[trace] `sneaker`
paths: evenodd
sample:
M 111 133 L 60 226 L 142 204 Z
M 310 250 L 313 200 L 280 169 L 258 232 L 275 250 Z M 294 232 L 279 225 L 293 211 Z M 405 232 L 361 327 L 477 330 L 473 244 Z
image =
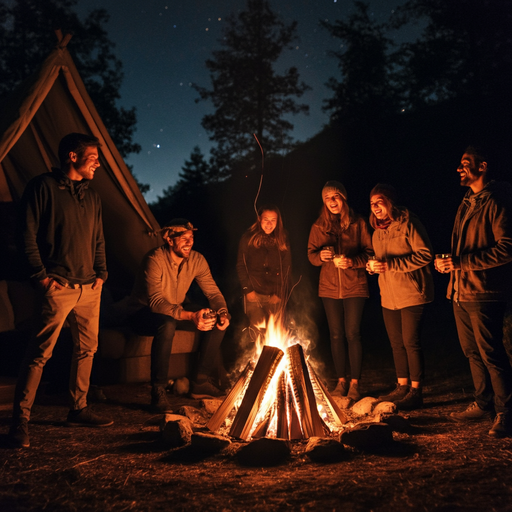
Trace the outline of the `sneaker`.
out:
M 338 381 L 338 382 L 335 388 L 332 393 L 334 395 L 338 395 L 342 397 L 347 396 L 347 394 L 349 390 L 349 383 L 346 381 Z
M 151 399 L 150 410 L 155 413 L 161 413 L 172 412 L 172 408 L 168 400 L 167 393 L 165 387 L 153 386 L 151 393 Z
M 395 389 L 390 393 L 386 395 L 380 396 L 378 398 L 379 401 L 393 402 L 394 403 L 399 400 L 402 400 L 409 392 L 409 385 L 401 385 L 397 383 Z
M 361 398 L 358 387 L 358 383 L 354 382 L 351 382 L 350 385 L 349 390 L 347 394 L 347 397 L 356 402 L 360 400 Z
M 423 405 L 422 390 L 419 388 L 410 387 L 409 391 L 403 399 L 394 401 L 394 405 L 395 404 L 399 410 L 411 410 L 421 408 Z
M 472 402 L 467 408 L 467 409 L 461 412 L 453 412 L 449 415 L 451 419 L 459 422 L 474 421 L 490 418 L 490 412 L 483 409 L 476 403 L 478 402 Z
M 510 416 L 505 413 L 497 413 L 492 427 L 489 431 L 489 435 L 494 437 L 499 438 L 507 437 L 512 435 L 512 422 Z
M 88 406 L 80 410 L 73 410 L 69 411 L 65 425 L 69 427 L 88 427 L 99 428 L 111 426 L 114 422 L 112 420 L 104 418 L 92 412 Z
M 191 382 L 191 396 L 196 399 L 214 397 L 219 397 L 225 394 L 208 380 L 201 382 Z
M 8 434 L 10 443 L 12 447 L 19 448 L 28 448 L 30 445 L 28 430 L 28 419 L 22 418 L 17 421 L 13 423 Z

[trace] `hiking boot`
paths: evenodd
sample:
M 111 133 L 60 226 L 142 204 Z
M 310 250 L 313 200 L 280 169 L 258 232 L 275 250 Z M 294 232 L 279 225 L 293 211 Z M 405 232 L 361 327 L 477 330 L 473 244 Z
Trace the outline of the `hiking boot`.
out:
M 168 400 L 167 393 L 165 387 L 153 386 L 151 393 L 151 401 L 150 408 L 151 412 L 157 413 L 161 413 L 172 412 L 172 408 Z
M 111 426 L 114 422 L 112 420 L 104 418 L 92 412 L 88 406 L 80 410 L 73 410 L 69 411 L 65 425 L 69 427 L 86 427 L 99 428 Z
M 13 423 L 9 431 L 8 435 L 11 446 L 15 448 L 28 448 L 30 444 L 28 429 L 28 419 L 22 418 L 17 421 Z
M 492 427 L 489 431 L 489 435 L 494 437 L 499 438 L 507 437 L 512 435 L 512 421 L 510 415 L 505 413 L 497 413 Z
M 397 383 L 395 389 L 390 393 L 386 395 L 380 396 L 378 398 L 379 401 L 383 401 L 396 403 L 398 401 L 403 399 L 409 392 L 409 385 L 401 385 Z
M 410 387 L 409 391 L 403 399 L 394 401 L 394 405 L 395 404 L 399 410 L 411 410 L 421 408 L 423 405 L 422 390 L 419 388 Z
M 351 382 L 350 385 L 349 390 L 347 394 L 347 397 L 356 402 L 360 400 L 361 396 L 359 392 L 358 383 L 354 382 Z
M 220 397 L 225 394 L 208 380 L 196 382 L 192 381 L 191 386 L 191 394 L 192 398 L 198 399 L 203 398 Z
M 347 394 L 349 390 L 349 383 L 345 381 L 338 381 L 338 382 L 335 388 L 332 393 L 332 395 L 338 395 L 342 397 L 347 396 Z
M 478 420 L 490 418 L 490 412 L 483 409 L 476 403 L 478 402 L 472 402 L 467 408 L 467 409 L 461 412 L 453 412 L 449 415 L 451 419 L 459 422 L 472 421 L 478 421 Z

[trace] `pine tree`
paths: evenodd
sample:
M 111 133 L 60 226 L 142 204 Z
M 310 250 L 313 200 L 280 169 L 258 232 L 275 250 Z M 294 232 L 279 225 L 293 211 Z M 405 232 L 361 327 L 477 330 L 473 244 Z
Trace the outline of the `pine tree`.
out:
M 324 111 L 331 112 L 331 120 L 351 121 L 356 119 L 362 121 L 383 117 L 398 110 L 395 94 L 392 83 L 393 59 L 389 52 L 392 42 L 386 34 L 387 28 L 385 24 L 379 24 L 372 20 L 368 11 L 368 5 L 363 2 L 355 1 L 355 11 L 345 20 L 338 20 L 332 23 L 322 21 L 321 24 L 330 32 L 332 36 L 340 40 L 340 50 L 331 52 L 333 56 L 337 58 L 342 77 L 341 81 L 331 77 L 326 85 L 334 91 L 334 96 L 324 102 Z
M 294 126 L 284 117 L 289 114 L 308 113 L 308 105 L 297 103 L 292 97 L 300 97 L 309 87 L 299 80 L 298 68 L 292 67 L 280 75 L 275 72 L 274 65 L 285 49 L 290 49 L 296 38 L 296 21 L 286 26 L 271 8 L 267 0 L 248 0 L 246 10 L 229 17 L 220 43 L 224 48 L 213 52 L 213 58 L 206 61 L 206 65 L 210 72 L 212 88 L 208 89 L 194 85 L 200 96 L 199 100 L 211 100 L 215 109 L 215 113 L 204 116 L 202 126 L 211 134 L 209 139 L 217 143 L 212 152 L 219 175 L 223 177 L 232 173 L 237 164 L 260 152 L 252 134 L 257 136 L 268 156 L 293 147 L 293 141 L 289 133 Z
M 401 79 L 408 108 L 416 108 L 457 98 L 471 101 L 472 107 L 491 108 L 501 116 L 506 110 L 509 118 L 512 105 L 511 95 L 512 83 L 512 62 L 510 58 L 512 51 L 512 2 L 508 0 L 410 0 L 397 9 L 392 22 L 394 29 L 415 22 L 421 22 L 424 26 L 421 37 L 416 41 L 403 44 L 400 51 Z

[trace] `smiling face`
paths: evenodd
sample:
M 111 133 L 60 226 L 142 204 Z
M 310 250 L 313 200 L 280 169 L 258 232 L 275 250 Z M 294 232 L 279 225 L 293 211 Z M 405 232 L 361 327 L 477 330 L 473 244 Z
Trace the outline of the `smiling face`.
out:
M 479 167 L 475 162 L 474 155 L 464 153 L 461 159 L 461 162 L 457 169 L 459 173 L 461 186 L 465 186 L 469 187 L 479 180 L 481 174 L 480 170 L 482 163 Z
M 83 179 L 92 180 L 94 177 L 95 170 L 100 166 L 98 151 L 97 147 L 91 147 L 86 147 L 81 158 L 79 160 L 77 153 L 70 152 L 69 155 L 71 165 L 67 174 L 71 180 L 80 181 Z
M 330 212 L 335 215 L 342 213 L 343 204 L 343 198 L 338 192 L 334 192 L 330 191 L 331 192 L 325 192 L 322 197 L 324 203 Z
M 383 220 L 387 218 L 389 214 L 387 203 L 383 196 L 379 194 L 371 196 L 370 202 L 371 210 L 372 212 L 378 220 Z
M 187 230 L 189 231 L 184 231 L 182 235 L 174 237 L 170 237 L 167 239 L 172 252 L 179 258 L 189 258 L 190 254 L 194 241 L 194 236 L 192 230 Z
M 264 210 L 261 215 L 259 219 L 262 230 L 268 235 L 269 235 L 273 232 L 277 225 L 278 218 L 278 214 L 276 212 L 268 210 Z

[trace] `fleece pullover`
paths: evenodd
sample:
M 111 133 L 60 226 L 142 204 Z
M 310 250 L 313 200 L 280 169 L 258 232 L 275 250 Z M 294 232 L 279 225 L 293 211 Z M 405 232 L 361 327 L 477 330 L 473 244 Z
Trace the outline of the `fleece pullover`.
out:
M 23 194 L 20 205 L 19 227 L 18 231 L 20 252 L 24 256 L 30 277 L 35 280 L 42 280 L 48 277 L 52 277 L 62 284 L 89 284 L 94 282 L 97 277 L 106 280 L 107 274 L 101 203 L 99 196 L 95 191 L 89 188 L 89 180 L 73 182 L 60 169 L 52 169 L 52 173 L 46 173 L 35 177 L 28 184 Z

